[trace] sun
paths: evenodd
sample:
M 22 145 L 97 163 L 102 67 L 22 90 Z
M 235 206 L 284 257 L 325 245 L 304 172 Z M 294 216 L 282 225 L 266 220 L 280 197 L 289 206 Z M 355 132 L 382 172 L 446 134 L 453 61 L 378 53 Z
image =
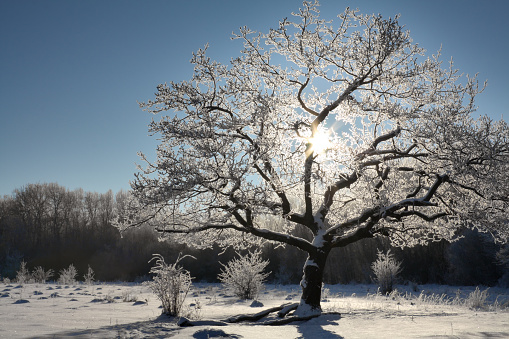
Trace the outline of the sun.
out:
M 318 133 L 313 137 L 308 139 L 311 144 L 313 152 L 317 153 L 318 154 L 324 153 L 329 147 L 330 149 L 330 143 L 328 134 L 322 133 Z

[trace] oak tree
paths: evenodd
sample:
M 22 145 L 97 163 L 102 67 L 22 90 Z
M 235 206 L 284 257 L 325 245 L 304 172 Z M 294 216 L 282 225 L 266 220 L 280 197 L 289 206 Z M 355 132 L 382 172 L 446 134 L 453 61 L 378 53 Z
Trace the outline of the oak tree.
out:
M 194 73 L 191 80 L 158 85 L 154 99 L 141 104 L 144 109 L 162 117 L 149 125 L 150 132 L 160 137 L 156 160 L 151 162 L 142 154 L 146 164 L 131 183 L 133 199 L 127 206 L 119 227 L 128 227 L 146 223 L 179 241 L 199 247 L 217 244 L 238 248 L 269 241 L 296 247 L 309 254 L 303 270 L 301 301 L 295 315 L 319 314 L 323 272 L 328 254 L 333 248 L 346 246 L 361 239 L 377 236 L 389 237 L 395 245 L 410 246 L 443 239 L 454 240 L 460 228 L 474 228 L 491 233 L 496 240 L 507 240 L 509 233 L 507 213 L 509 201 L 509 130 L 506 122 L 475 116 L 474 97 L 485 88 L 476 77 L 463 76 L 452 65 L 442 63 L 440 52 L 430 54 L 413 42 L 396 17 L 387 19 L 377 15 L 365 15 L 348 8 L 332 22 L 320 18 L 318 3 L 304 2 L 301 9 L 266 33 L 257 33 L 244 26 L 233 38 L 244 42 L 240 55 L 224 65 L 207 57 L 206 47 L 193 54 Z

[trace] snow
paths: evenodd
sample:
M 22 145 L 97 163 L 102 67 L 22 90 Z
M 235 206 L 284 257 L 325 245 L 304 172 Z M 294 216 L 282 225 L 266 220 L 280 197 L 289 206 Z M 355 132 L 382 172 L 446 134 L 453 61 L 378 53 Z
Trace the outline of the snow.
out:
M 185 303 L 191 315 L 187 318 L 200 320 L 199 326 L 177 327 L 176 321 L 160 315 L 160 303 L 146 286 L 126 283 L 66 286 L 51 284 L 27 284 L 21 287 L 16 284 L 0 284 L 0 338 L 161 338 L 165 337 L 194 338 L 218 337 L 227 335 L 232 338 L 413 338 L 437 336 L 447 338 L 509 337 L 509 310 L 498 306 L 492 310 L 473 310 L 463 305 L 443 301 L 453 299 L 459 289 L 462 298 L 466 298 L 476 288 L 438 285 L 397 286 L 399 293 L 388 297 L 377 295 L 375 285 L 325 285 L 322 307 L 324 312 L 340 312 L 342 315 L 326 314 L 308 321 L 279 326 L 251 325 L 244 323 L 223 325 L 220 321 L 236 315 L 258 313 L 260 308 L 252 306 L 252 301 L 241 301 L 231 296 L 218 284 L 194 284 Z M 299 302 L 301 288 L 297 285 L 280 286 L 268 285 L 258 300 L 264 304 L 263 309 Z M 499 306 L 509 302 L 509 289 L 489 288 L 489 303 L 498 302 Z
M 306 288 L 307 286 L 307 282 L 305 278 L 303 276 L 302 280 L 301 280 L 299 285 L 303 288 Z
M 318 264 L 312 259 L 307 259 L 305 263 L 305 266 L 313 266 L 318 267 Z
M 316 247 L 317 248 L 321 248 L 324 246 L 325 240 L 324 242 L 324 237 L 327 231 L 323 222 L 319 215 L 315 215 L 314 219 L 316 224 L 318 225 L 318 230 L 316 235 L 313 240 L 312 245 Z
M 309 305 L 304 302 L 304 300 L 301 300 L 299 305 L 295 312 L 294 313 L 295 316 L 302 317 L 306 317 L 315 315 L 320 314 L 320 310 L 318 309 L 314 309 Z

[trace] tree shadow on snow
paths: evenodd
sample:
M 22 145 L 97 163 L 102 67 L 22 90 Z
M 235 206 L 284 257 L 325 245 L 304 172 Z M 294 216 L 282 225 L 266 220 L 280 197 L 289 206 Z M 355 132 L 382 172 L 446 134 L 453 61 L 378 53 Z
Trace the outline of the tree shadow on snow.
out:
M 153 338 L 166 338 L 176 336 L 182 328 L 178 326 L 165 315 L 162 315 L 153 320 L 114 325 L 91 329 L 77 329 L 42 335 L 38 335 L 30 338 L 71 338 L 75 339 L 96 338 L 122 338 L 126 337 Z M 338 326 L 338 320 L 342 317 L 338 314 L 324 314 L 316 318 L 296 324 L 297 330 L 300 335 L 299 338 L 308 339 L 314 338 L 327 339 L 342 339 L 343 337 L 323 327 L 328 326 Z M 215 338 L 219 337 L 237 339 L 243 338 L 242 336 L 233 334 L 228 334 L 221 330 L 208 328 L 202 329 L 197 328 L 197 330 L 192 337 L 197 339 L 206 338 Z M 281 325 L 284 326 L 292 326 L 290 325 Z
M 301 336 L 298 338 L 309 339 L 313 338 L 328 339 L 342 339 L 343 337 L 331 331 L 325 329 L 324 326 L 338 326 L 338 320 L 342 317 L 338 314 L 323 314 L 323 315 L 305 322 L 301 323 L 297 325 L 297 330 Z
M 148 338 L 168 338 L 176 335 L 180 329 L 170 322 L 168 316 L 162 315 L 153 320 L 135 322 L 131 323 L 114 325 L 91 329 L 81 329 L 71 330 L 48 334 L 29 337 L 30 339 L 41 338 L 71 338 L 75 339 L 96 338 L 129 338 L 133 337 Z

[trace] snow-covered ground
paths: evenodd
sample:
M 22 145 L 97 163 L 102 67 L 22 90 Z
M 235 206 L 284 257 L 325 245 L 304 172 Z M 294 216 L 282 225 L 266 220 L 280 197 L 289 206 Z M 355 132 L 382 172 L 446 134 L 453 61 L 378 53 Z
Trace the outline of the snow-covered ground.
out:
M 341 315 L 326 315 L 304 322 L 278 326 L 235 324 L 224 326 L 205 325 L 190 327 L 179 327 L 167 317 L 161 315 L 160 302 L 145 286 L 134 284 L 106 284 L 63 286 L 52 284 L 0 284 L 0 338 L 187 338 L 212 338 L 216 337 L 247 338 L 424 338 L 432 337 L 449 338 L 509 338 L 509 289 L 490 288 L 487 303 L 493 305 L 481 310 L 470 309 L 463 302 L 475 288 L 432 285 L 408 286 L 398 286 L 398 292 L 388 297 L 377 295 L 375 285 L 337 285 L 325 286 L 322 306 L 325 311 L 339 311 Z M 264 309 L 299 300 L 300 290 L 297 285 L 281 286 L 268 285 L 258 299 L 264 306 L 252 307 L 252 301 L 240 301 L 229 295 L 219 284 L 195 284 L 186 301 L 186 307 L 191 316 L 203 320 L 222 320 L 234 315 L 256 313 Z

